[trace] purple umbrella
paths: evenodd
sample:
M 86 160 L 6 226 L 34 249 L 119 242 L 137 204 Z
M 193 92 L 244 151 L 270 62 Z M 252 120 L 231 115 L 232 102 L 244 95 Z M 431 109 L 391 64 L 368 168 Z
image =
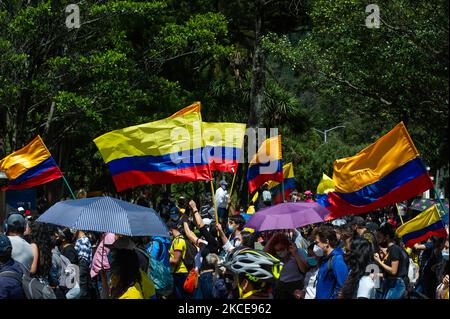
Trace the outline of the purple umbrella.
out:
M 296 202 L 290 202 L 288 203 L 283 203 L 265 208 L 260 210 L 251 216 L 247 223 L 246 222 L 245 227 L 254 229 L 258 231 L 285 229 L 292 229 L 325 221 L 326 216 L 330 214 L 328 210 L 322 206 L 316 203 Z

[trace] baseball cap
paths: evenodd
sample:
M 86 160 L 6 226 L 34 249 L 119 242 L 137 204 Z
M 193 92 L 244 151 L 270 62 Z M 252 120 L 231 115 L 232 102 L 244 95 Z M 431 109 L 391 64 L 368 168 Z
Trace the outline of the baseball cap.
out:
M 352 224 L 352 225 L 356 225 L 358 227 L 366 227 L 366 223 L 365 219 L 360 216 L 357 216 L 353 219 Z
M 0 234 L 0 256 L 4 256 L 11 253 L 12 249 L 12 245 L 10 240 L 6 235 L 2 234 Z
M 13 214 L 11 214 L 7 219 L 7 225 L 10 226 L 14 226 L 25 227 L 26 224 L 25 219 L 21 214 L 15 213 Z

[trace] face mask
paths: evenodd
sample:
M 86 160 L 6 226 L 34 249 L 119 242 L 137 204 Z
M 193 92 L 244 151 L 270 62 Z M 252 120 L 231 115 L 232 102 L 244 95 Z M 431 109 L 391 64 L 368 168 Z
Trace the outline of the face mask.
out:
M 307 262 L 310 267 L 314 267 L 317 266 L 318 262 L 316 258 L 314 257 L 307 257 Z
M 227 226 L 228 231 L 232 233 L 233 231 L 234 233 L 234 226 L 233 226 L 229 224 Z
M 170 219 L 174 220 L 174 221 L 178 220 L 178 214 L 170 214 Z
M 283 251 L 282 251 L 275 253 L 279 256 L 277 257 L 284 258 L 287 256 L 287 251 L 285 250 Z
M 449 259 L 449 253 L 448 249 L 444 250 L 442 252 L 442 258 L 446 261 L 450 260 Z
M 324 252 L 322 248 L 317 245 L 314 245 L 313 251 L 316 256 L 318 257 L 322 257 L 324 254 Z

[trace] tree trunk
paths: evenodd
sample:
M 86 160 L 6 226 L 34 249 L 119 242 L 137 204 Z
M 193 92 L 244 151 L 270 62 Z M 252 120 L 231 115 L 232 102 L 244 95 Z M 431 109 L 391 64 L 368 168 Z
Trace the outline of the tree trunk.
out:
M 257 0 L 255 18 L 255 40 L 252 67 L 252 76 L 250 98 L 250 103 L 249 126 L 252 127 L 259 127 L 261 123 L 262 107 L 264 98 L 265 76 L 265 56 L 261 44 L 263 33 L 262 26 L 263 20 L 262 22 L 263 8 L 264 4 L 262 0 Z

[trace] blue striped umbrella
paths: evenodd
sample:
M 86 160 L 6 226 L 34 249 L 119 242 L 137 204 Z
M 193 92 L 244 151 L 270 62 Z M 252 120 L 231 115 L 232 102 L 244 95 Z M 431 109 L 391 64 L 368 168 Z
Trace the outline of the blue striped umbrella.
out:
M 135 205 L 125 201 L 109 197 L 95 197 L 82 199 L 62 201 L 57 203 L 51 207 L 37 219 L 37 222 L 48 223 L 71 228 L 79 230 L 101 232 L 107 232 L 130 236 L 158 236 L 169 237 L 168 228 L 153 209 Z

